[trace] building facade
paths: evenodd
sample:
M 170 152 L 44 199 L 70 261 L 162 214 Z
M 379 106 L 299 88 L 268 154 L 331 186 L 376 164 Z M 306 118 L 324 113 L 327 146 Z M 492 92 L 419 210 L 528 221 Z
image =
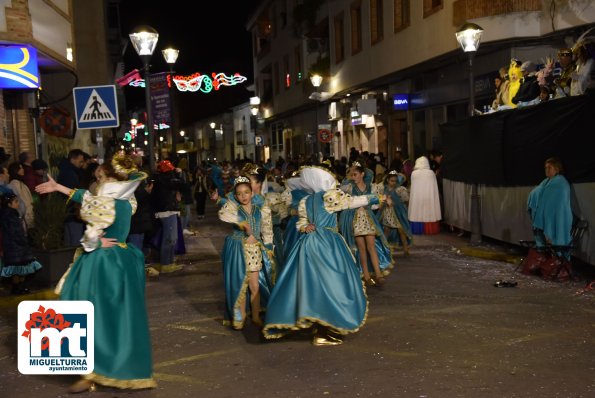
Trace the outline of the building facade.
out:
M 465 21 L 476 23 L 484 29 L 480 46 L 473 63 L 475 106 L 480 109 L 494 98 L 493 78 L 500 67 L 507 66 L 512 58 L 541 64 L 548 57 L 555 57 L 558 48 L 571 46 L 579 35 L 592 25 L 595 18 L 595 2 L 590 0 L 568 0 L 552 2 L 539 0 L 508 1 L 502 0 L 344 0 L 334 1 L 312 0 L 271 0 L 262 2 L 245 27 L 252 33 L 255 91 L 261 102 L 259 112 L 265 123 L 265 143 L 273 159 L 317 152 L 336 157 L 347 156 L 351 147 L 373 153 L 383 153 L 389 160 L 398 149 L 407 157 L 415 158 L 441 146 L 440 123 L 468 117 L 469 88 L 467 56 L 456 41 L 455 33 Z M 309 79 L 314 73 L 323 76 L 321 87 L 314 87 Z M 329 129 L 333 135 L 324 134 Z

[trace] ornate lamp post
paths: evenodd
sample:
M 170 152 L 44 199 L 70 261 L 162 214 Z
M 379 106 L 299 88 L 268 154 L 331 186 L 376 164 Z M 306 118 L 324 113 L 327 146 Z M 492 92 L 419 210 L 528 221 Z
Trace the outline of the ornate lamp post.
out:
M 320 143 L 318 137 L 318 103 L 316 104 L 315 115 L 314 138 L 314 145 L 315 151 L 316 158 L 317 163 L 319 159 Z M 323 80 L 322 76 L 317 74 L 313 74 L 310 78 L 311 83 L 316 90 L 314 98 L 320 103 L 320 97 L 318 93 Z
M 177 151 L 176 146 L 177 142 L 177 138 L 175 134 L 176 127 L 174 117 L 174 100 L 175 90 L 173 90 L 173 73 L 174 75 L 173 67 L 177 59 L 179 54 L 179 50 L 169 47 L 169 48 L 162 50 L 162 54 L 169 67 L 170 83 L 170 102 L 171 106 L 170 123 L 170 129 L 172 142 L 172 146 L 171 150 L 174 157 L 177 156 Z
M 473 66 L 473 58 L 479 47 L 483 30 L 480 26 L 472 23 L 465 23 L 456 33 L 456 37 L 464 52 L 468 55 L 469 75 L 469 116 L 472 117 L 474 113 L 475 105 Z M 473 245 L 480 244 L 482 239 L 481 234 L 480 202 L 477 182 L 472 182 L 471 205 L 471 215 L 470 219 L 471 225 L 471 232 L 470 243 Z
M 149 70 L 150 66 L 149 62 L 157 43 L 159 35 L 156 30 L 148 26 L 139 26 L 133 30 L 133 32 L 129 34 L 130 39 L 135 50 L 143 62 L 145 75 L 145 89 L 147 120 L 149 136 L 148 154 L 149 158 L 149 165 L 151 173 L 155 168 L 154 143 L 154 136 L 153 132 L 154 128 L 151 99 L 150 81 Z

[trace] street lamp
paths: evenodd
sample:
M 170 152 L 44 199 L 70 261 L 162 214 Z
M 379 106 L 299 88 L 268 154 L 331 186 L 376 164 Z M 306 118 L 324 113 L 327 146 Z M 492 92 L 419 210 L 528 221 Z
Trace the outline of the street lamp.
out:
M 131 118 L 130 120 L 131 128 L 131 132 L 132 136 L 131 138 L 135 143 L 137 139 L 137 132 L 136 128 L 138 121 L 136 118 Z
M 162 50 L 162 54 L 169 67 L 170 81 L 170 102 L 171 106 L 170 113 L 170 127 L 172 142 L 172 146 L 171 151 L 174 157 L 177 156 L 176 144 L 177 138 L 175 135 L 174 108 L 174 100 L 175 90 L 173 90 L 173 67 L 177 59 L 179 54 L 179 50 L 170 47 Z
M 157 43 L 159 35 L 156 30 L 148 26 L 137 26 L 129 36 L 129 37 L 135 50 L 143 62 L 145 77 L 145 92 L 147 119 L 150 145 L 148 147 L 150 173 L 155 169 L 154 145 L 154 141 L 153 133 L 154 127 L 152 111 L 150 81 L 149 70 L 150 66 L 149 62 Z
M 479 25 L 467 22 L 456 31 L 456 37 L 464 52 L 468 54 L 469 76 L 469 115 L 471 118 L 474 114 L 475 106 L 473 67 L 473 58 L 479 47 L 483 30 Z M 482 240 L 481 233 L 480 200 L 477 182 L 473 182 L 471 196 L 471 231 L 470 244 L 475 245 L 480 244 Z
M 320 149 L 320 145 L 318 137 L 318 104 L 317 102 L 315 112 L 315 124 L 314 133 L 315 151 L 316 159 L 318 160 Z M 314 99 L 320 102 L 320 97 L 318 94 L 319 87 L 321 86 L 323 79 L 322 75 L 315 74 L 310 77 L 311 84 L 315 87 L 316 91 L 316 95 Z

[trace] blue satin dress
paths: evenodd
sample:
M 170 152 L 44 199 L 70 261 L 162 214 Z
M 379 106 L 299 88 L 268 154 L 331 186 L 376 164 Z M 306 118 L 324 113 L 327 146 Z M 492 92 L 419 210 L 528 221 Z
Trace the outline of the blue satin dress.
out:
M 330 331 L 344 335 L 358 331 L 365 322 L 368 306 L 364 288 L 355 259 L 337 229 L 337 215 L 333 212 L 329 212 L 325 206 L 324 198 L 325 192 L 319 192 L 308 196 L 303 201 L 308 221 L 317 227 L 312 233 L 300 233 L 300 237 L 288 255 L 284 268 L 278 279 L 269 301 L 263 333 L 266 339 L 280 338 L 291 331 L 307 329 L 317 324 L 328 327 Z
M 259 288 L 261 308 L 266 310 L 274 280 L 274 261 L 269 255 L 272 244 L 265 245 L 261 237 L 263 216 L 262 207 L 255 204 L 254 196 L 252 206 L 252 214 L 247 214 L 240 206 L 236 206 L 238 223 L 233 225 L 233 232 L 226 237 L 221 255 L 223 266 L 225 301 L 224 324 L 240 329 L 244 324 L 245 320 L 239 310 L 247 300 L 247 313 L 249 313 L 249 301 L 248 277 L 244 252 L 244 241 L 247 237 L 244 231 L 239 228 L 238 224 L 242 222 L 248 222 L 251 227 L 253 236 L 260 242 L 263 262 L 259 275 Z M 256 202 L 261 200 L 257 197 Z
M 395 189 L 390 189 L 385 184 L 384 192 L 386 196 L 390 196 L 393 203 L 392 207 L 387 207 L 382 210 L 381 216 L 382 218 L 384 212 L 389 211 L 393 211 L 401 226 L 403 231 L 405 234 L 408 245 L 411 245 L 413 236 L 410 223 L 408 219 L 408 211 L 407 207 L 403 202 L 401 198 L 398 194 Z M 396 229 L 391 228 L 386 238 L 389 244 L 395 244 L 401 246 L 403 245 L 401 237 Z
M 84 252 L 77 257 L 66 277 L 60 296 L 61 300 L 87 300 L 93 303 L 95 319 L 95 355 L 94 372 L 83 377 L 103 385 L 120 388 L 133 388 L 138 389 L 155 387 L 156 383 L 152 377 L 152 352 L 145 298 L 145 274 L 143 253 L 133 245 L 125 244 L 129 232 L 132 213 L 131 204 L 126 200 L 115 200 L 115 222 L 104 230 L 106 238 L 114 238 L 122 244 L 107 248 L 98 248 L 89 252 Z M 81 203 L 85 190 L 76 190 L 71 200 Z
M 388 275 L 394 266 L 392 258 L 392 253 L 388 242 L 384 234 L 383 229 L 376 215 L 368 205 L 365 209 L 369 218 L 370 222 L 374 227 L 376 234 L 375 245 L 379 261 L 379 267 L 384 275 Z M 354 229 L 354 224 L 355 212 L 359 209 L 349 209 L 341 211 L 339 218 L 339 230 L 354 254 L 357 264 L 361 270 L 361 264 L 359 256 L 359 251 L 355 242 Z M 372 194 L 371 189 L 371 184 L 367 183 L 365 191 L 360 191 L 354 182 L 350 182 L 351 190 L 350 195 L 355 196 L 368 195 Z M 373 274 L 374 270 L 371 261 L 368 256 L 368 268 Z

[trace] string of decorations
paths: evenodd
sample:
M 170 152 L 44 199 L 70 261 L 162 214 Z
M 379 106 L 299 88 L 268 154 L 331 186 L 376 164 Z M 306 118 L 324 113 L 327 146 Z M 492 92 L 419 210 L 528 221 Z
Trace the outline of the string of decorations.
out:
M 197 72 L 188 76 L 177 75 L 172 78 L 169 74 L 167 77 L 168 87 L 171 87 L 172 80 L 178 90 L 184 92 L 186 91 L 193 92 L 199 91 L 203 93 L 209 93 L 213 90 L 218 90 L 224 86 L 234 86 L 244 82 L 248 79 L 238 73 L 231 75 L 227 75 L 223 73 L 212 73 L 211 76 Z M 126 79 L 126 83 L 130 86 L 135 87 L 145 87 L 145 80 L 141 78 L 139 74 L 134 74 L 130 78 Z

